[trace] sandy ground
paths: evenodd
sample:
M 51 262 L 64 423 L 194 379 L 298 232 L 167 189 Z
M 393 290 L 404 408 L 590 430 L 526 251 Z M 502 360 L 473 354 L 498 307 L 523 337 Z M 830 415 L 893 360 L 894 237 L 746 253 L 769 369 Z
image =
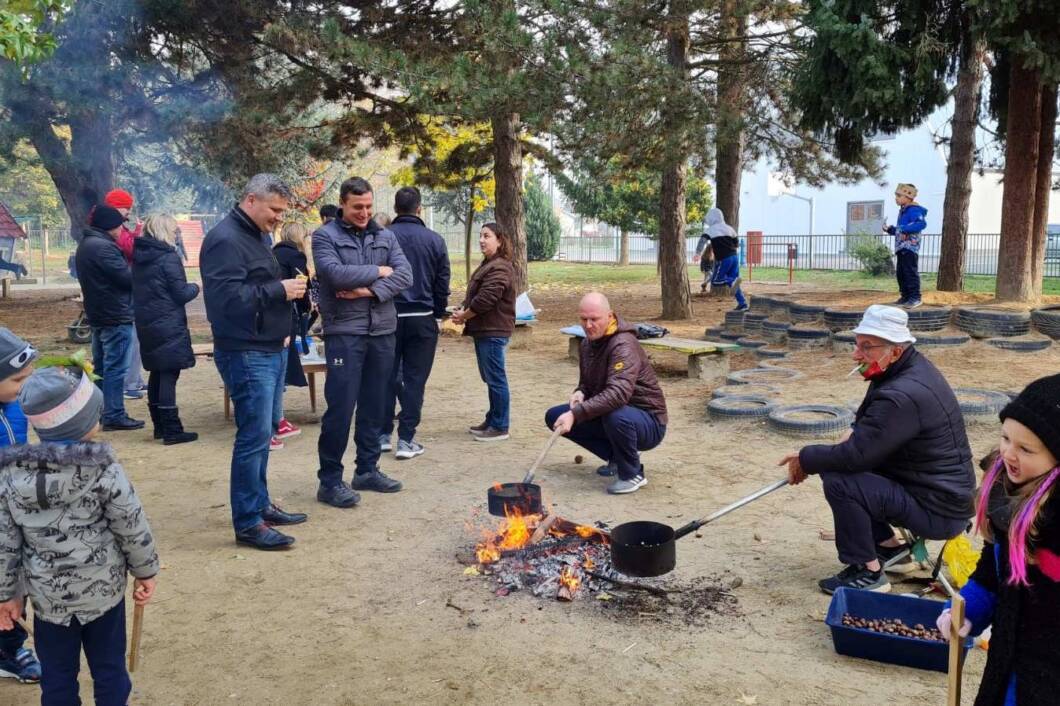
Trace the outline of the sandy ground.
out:
M 833 546 L 817 536 L 832 523 L 817 480 L 780 491 L 725 518 L 681 543 L 675 578 L 683 580 L 728 571 L 744 579 L 735 591 L 742 615 L 717 618 L 703 629 L 608 618 L 586 603 L 561 604 L 518 593 L 496 598 L 485 578 L 465 576 L 453 554 L 471 541 L 466 522 L 484 508 L 486 488 L 495 481 L 517 480 L 548 436 L 541 419 L 547 406 L 564 401 L 577 375 L 558 327 L 574 321 L 574 294 L 546 289 L 534 297 L 543 314 L 530 348 L 511 350 L 509 361 L 513 406 L 512 440 L 494 444 L 474 444 L 464 428 L 480 420 L 487 400 L 468 340 L 449 336 L 441 340 L 419 436 L 428 453 L 412 461 L 383 460 L 382 467 L 407 486 L 397 495 L 367 494 L 358 508 L 342 511 L 315 502 L 316 425 L 304 389 L 287 394 L 288 416 L 305 430 L 270 458 L 270 489 L 277 504 L 311 514 L 307 524 L 291 529 L 298 543 L 290 553 L 259 553 L 233 543 L 228 506 L 228 467 L 234 426 L 223 418 L 219 377 L 208 359 L 184 375 L 178 388 L 185 425 L 203 435 L 198 443 L 164 448 L 145 431 L 109 435 L 146 506 L 164 564 L 156 600 L 147 609 L 140 670 L 135 675 L 134 702 L 149 704 L 605 703 L 760 704 L 943 703 L 945 675 L 837 656 L 823 620 L 830 600 L 816 589 L 816 580 L 839 569 Z M 671 419 L 665 443 L 644 457 L 651 484 L 634 496 L 607 496 L 592 459 L 575 466 L 576 446 L 560 441 L 537 473 L 549 502 L 563 515 L 586 522 L 655 519 L 675 524 L 701 516 L 782 476 L 776 460 L 804 442 L 776 435 L 761 424 L 711 422 L 703 412 L 712 385 L 684 378 L 684 359 L 658 356 Z M 932 354 L 954 385 L 1012 389 L 1060 367 L 1060 353 L 1020 354 L 974 345 Z M 784 388 L 787 403 L 860 399 L 865 384 L 845 377 L 851 365 L 847 356 L 804 352 L 785 364 L 808 376 Z M 55 348 L 55 321 L 72 319 L 77 307 L 57 295 L 12 309 L 0 304 L 0 321 Z M 651 317 L 660 310 L 655 287 L 632 287 L 611 293 L 621 312 L 636 320 Z M 669 326 L 676 333 L 699 336 L 706 325 L 716 325 L 729 302 L 698 300 L 696 322 Z M 37 704 L 37 689 L 2 680 L 0 704 Z M 967 661 L 964 703 L 971 703 L 986 656 L 976 650 Z M 970 425 L 974 453 L 988 452 L 997 435 L 997 424 Z M 846 301 L 879 300 L 880 293 L 852 293 Z M 735 355 L 733 367 L 753 367 L 753 356 Z M 146 417 L 145 402 L 130 402 L 131 414 Z M 201 309 L 195 310 L 193 328 L 202 331 Z

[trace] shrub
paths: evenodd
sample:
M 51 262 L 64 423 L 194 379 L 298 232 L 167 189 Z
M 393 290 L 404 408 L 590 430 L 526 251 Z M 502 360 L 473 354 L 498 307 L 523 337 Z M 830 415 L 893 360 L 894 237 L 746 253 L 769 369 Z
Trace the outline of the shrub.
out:
M 527 260 L 532 261 L 541 261 L 552 260 L 558 249 L 561 230 L 561 225 L 553 210 L 549 199 L 535 176 L 531 174 L 527 180 L 523 200 L 524 204 L 527 247 Z
M 892 275 L 895 271 L 890 249 L 878 238 L 866 235 L 862 235 L 853 238 L 849 247 L 850 254 L 861 263 L 863 271 L 872 276 Z

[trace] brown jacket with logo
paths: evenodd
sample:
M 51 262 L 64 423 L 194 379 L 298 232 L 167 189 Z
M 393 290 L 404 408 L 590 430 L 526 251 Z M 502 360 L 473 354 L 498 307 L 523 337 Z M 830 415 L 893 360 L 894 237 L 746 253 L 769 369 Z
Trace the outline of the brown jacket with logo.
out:
M 653 414 L 660 424 L 667 424 L 668 420 L 665 399 L 649 359 L 634 334 L 635 328 L 616 316 L 617 331 L 594 341 L 584 338 L 579 348 L 579 383 L 577 389 L 585 395 L 586 400 L 572 409 L 576 422 L 583 422 L 605 415 L 628 404 Z
M 484 261 L 473 273 L 468 285 L 463 307 L 475 312 L 476 316 L 468 320 L 465 324 L 463 334 L 477 338 L 482 337 L 511 337 L 514 331 L 515 321 L 515 305 L 516 297 L 514 268 L 509 260 L 496 255 L 490 259 Z

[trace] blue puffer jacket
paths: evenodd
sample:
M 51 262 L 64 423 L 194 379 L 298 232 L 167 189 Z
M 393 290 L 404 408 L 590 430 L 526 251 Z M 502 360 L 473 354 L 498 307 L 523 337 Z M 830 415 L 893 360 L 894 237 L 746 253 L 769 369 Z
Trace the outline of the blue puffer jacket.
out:
M 0 403 L 0 448 L 10 446 L 27 443 L 28 422 L 18 402 L 15 400 L 7 403 Z
M 908 250 L 915 253 L 919 251 L 920 243 L 920 234 L 926 227 L 926 221 L 927 209 L 919 204 L 912 203 L 900 208 L 897 225 L 888 227 L 887 232 L 895 237 L 895 251 Z
M 817 444 L 804 447 L 798 454 L 803 470 L 810 474 L 829 472 L 852 473 L 867 472 L 879 474 L 900 484 L 929 512 L 946 518 L 968 519 L 972 514 L 976 483 L 971 452 L 963 418 L 955 394 L 939 370 L 912 346 L 879 377 L 872 382 L 856 414 L 853 432 L 848 440 L 834 445 Z
M 340 218 L 323 226 L 313 234 L 312 251 L 320 288 L 319 308 L 323 324 L 324 335 L 386 335 L 396 332 L 397 320 L 394 296 L 413 283 L 412 270 L 393 232 L 369 221 L 365 229 L 359 229 Z M 374 296 L 354 299 L 341 299 L 335 296 L 336 292 L 368 287 Z M 390 266 L 394 272 L 388 277 L 379 277 L 379 266 Z

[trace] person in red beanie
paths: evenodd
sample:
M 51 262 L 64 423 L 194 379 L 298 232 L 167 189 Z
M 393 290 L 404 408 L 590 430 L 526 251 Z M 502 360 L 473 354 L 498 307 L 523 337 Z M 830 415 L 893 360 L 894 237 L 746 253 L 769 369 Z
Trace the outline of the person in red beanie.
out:
M 129 368 L 125 378 L 124 389 L 124 395 L 126 399 L 142 399 L 144 395 L 143 391 L 145 387 L 142 377 L 142 366 L 138 339 L 134 334 Z M 127 262 L 132 266 L 135 239 L 141 235 L 143 226 L 141 222 L 137 222 L 135 228 L 130 230 L 126 224 L 122 224 L 121 231 L 116 242 Z M 104 196 L 104 204 L 117 210 L 128 221 L 134 202 L 133 196 L 128 192 L 122 189 L 113 189 Z

